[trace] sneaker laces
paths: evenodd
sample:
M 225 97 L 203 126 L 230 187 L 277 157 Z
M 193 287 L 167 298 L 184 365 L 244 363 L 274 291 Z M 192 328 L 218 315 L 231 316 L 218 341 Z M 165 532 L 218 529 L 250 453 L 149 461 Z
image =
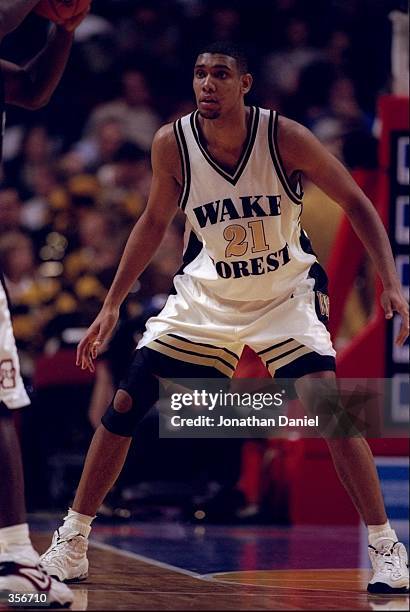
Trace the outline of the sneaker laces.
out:
M 68 553 L 72 552 L 70 545 L 70 543 L 76 536 L 75 534 L 70 538 L 62 538 L 57 529 L 57 538 L 55 543 L 50 548 L 42 557 L 42 564 L 52 564 L 59 568 L 63 568 L 65 560 L 67 559 Z M 67 556 L 64 555 L 67 553 Z
M 397 564 L 398 559 L 398 555 L 392 555 L 393 548 L 393 544 L 390 549 L 379 551 L 373 547 L 375 553 L 374 558 L 375 567 L 374 569 L 376 573 L 386 574 L 390 574 L 393 570 Z

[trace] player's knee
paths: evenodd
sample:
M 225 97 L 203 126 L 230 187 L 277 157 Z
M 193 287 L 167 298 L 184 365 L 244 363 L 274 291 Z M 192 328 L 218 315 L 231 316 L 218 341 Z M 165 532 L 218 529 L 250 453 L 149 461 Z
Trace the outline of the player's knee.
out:
M 133 405 L 133 401 L 131 397 L 125 390 L 119 389 L 116 393 L 114 399 L 113 406 L 116 411 L 120 413 L 124 413 L 128 412 L 132 409 Z
M 111 433 L 127 437 L 132 437 L 139 423 L 158 399 L 158 382 L 153 376 L 145 378 L 145 385 L 141 384 L 135 398 L 129 393 L 122 388 L 117 391 L 113 401 L 100 421 L 106 429 Z

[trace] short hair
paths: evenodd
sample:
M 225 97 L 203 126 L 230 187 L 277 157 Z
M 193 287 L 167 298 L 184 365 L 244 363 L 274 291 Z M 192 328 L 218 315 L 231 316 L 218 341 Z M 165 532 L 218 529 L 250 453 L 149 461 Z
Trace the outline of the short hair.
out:
M 238 47 L 230 43 L 222 42 L 214 42 L 201 48 L 202 49 L 198 52 L 198 56 L 205 53 L 215 54 L 226 55 L 235 59 L 240 73 L 244 74 L 248 72 L 248 60 L 246 55 L 244 51 Z

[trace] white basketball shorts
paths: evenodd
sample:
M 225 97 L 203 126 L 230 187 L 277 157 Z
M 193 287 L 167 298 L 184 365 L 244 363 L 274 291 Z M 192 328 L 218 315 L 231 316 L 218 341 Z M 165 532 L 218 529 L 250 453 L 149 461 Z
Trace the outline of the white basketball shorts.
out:
M 328 330 L 318 314 L 318 296 L 314 289 L 315 279 L 308 277 L 303 281 L 288 295 L 265 301 L 244 301 L 225 300 L 208 292 L 194 278 L 184 274 L 175 276 L 174 282 L 176 293 L 170 295 L 163 309 L 157 316 L 150 318 L 137 348 L 148 347 L 172 358 L 200 365 L 216 367 L 228 376 L 232 376 L 245 344 L 257 353 L 273 376 L 290 363 L 310 353 L 328 357 L 334 362 L 335 353 Z

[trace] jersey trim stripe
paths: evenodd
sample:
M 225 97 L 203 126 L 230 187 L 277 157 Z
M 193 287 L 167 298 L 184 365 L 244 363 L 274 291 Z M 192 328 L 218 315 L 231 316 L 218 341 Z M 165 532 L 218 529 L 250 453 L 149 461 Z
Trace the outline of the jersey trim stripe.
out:
M 204 349 L 200 346 L 196 346 L 196 343 L 187 344 L 186 342 L 173 338 L 167 335 L 157 339 L 160 343 L 189 354 L 195 354 L 204 357 L 217 359 L 233 369 L 237 366 L 238 359 L 226 354 L 222 354 L 222 349 L 216 348 L 210 348 Z
M 274 349 L 270 349 L 260 356 L 263 361 L 267 363 L 274 360 L 274 359 L 279 358 L 291 350 L 300 348 L 302 345 L 301 343 L 295 340 L 293 340 L 284 345 L 280 345 Z
M 261 356 L 266 353 L 278 348 L 288 343 L 292 342 L 292 340 L 294 339 L 290 338 L 286 340 L 271 346 L 257 353 L 260 357 Z
M 303 346 L 299 346 L 297 347 L 292 349 L 279 355 L 267 360 L 266 363 L 268 365 L 276 361 L 280 362 L 283 358 L 293 354 L 300 350 L 300 348 L 308 348 Z M 308 349 L 308 351 L 312 350 L 313 349 Z
M 310 348 L 305 346 L 300 346 L 299 348 L 284 354 L 281 358 L 277 358 L 275 361 L 269 362 L 265 364 L 270 374 L 274 377 L 276 371 L 291 363 L 301 357 L 307 354 L 316 352 Z
M 197 346 L 201 346 L 222 351 L 224 351 L 233 357 L 237 361 L 239 361 L 239 356 L 225 347 L 221 347 L 205 343 L 197 342 L 195 342 L 186 338 L 177 335 L 172 333 L 167 334 L 167 338 L 171 337 L 189 344 Z
M 208 152 L 202 144 L 200 139 L 198 119 L 199 115 L 198 111 L 193 112 L 190 117 L 191 129 L 197 144 L 201 152 L 206 160 L 216 172 L 233 185 L 236 185 L 242 174 L 250 158 L 256 138 L 259 122 L 260 111 L 258 107 L 251 106 L 250 111 L 251 115 L 250 120 L 250 127 L 247 142 L 244 148 L 243 152 L 233 173 L 231 173 L 220 166 L 217 162 Z
M 278 113 L 271 110 L 269 115 L 268 136 L 269 149 L 274 166 L 278 176 L 289 198 L 295 203 L 299 205 L 302 204 L 303 193 L 300 195 L 294 190 L 290 184 L 283 165 L 283 162 L 280 155 L 277 139 L 278 119 Z
M 174 122 L 174 131 L 180 155 L 182 172 L 182 179 L 183 183 L 178 203 L 178 205 L 184 211 L 188 200 L 190 190 L 191 178 L 191 174 L 190 167 L 188 150 L 180 119 Z
M 190 350 L 180 348 L 172 344 L 169 344 L 157 338 L 154 342 L 156 342 L 164 346 L 175 350 L 182 353 L 200 357 L 202 358 L 209 359 L 217 360 L 222 363 L 226 366 L 233 370 L 236 369 L 232 365 L 220 357 L 215 355 L 209 355 L 200 353 Z
M 220 357 L 213 355 L 208 355 L 182 349 L 167 343 L 158 338 L 147 344 L 147 348 L 155 350 L 175 359 L 209 367 L 214 367 L 229 377 L 233 376 L 235 369 L 236 368 Z

